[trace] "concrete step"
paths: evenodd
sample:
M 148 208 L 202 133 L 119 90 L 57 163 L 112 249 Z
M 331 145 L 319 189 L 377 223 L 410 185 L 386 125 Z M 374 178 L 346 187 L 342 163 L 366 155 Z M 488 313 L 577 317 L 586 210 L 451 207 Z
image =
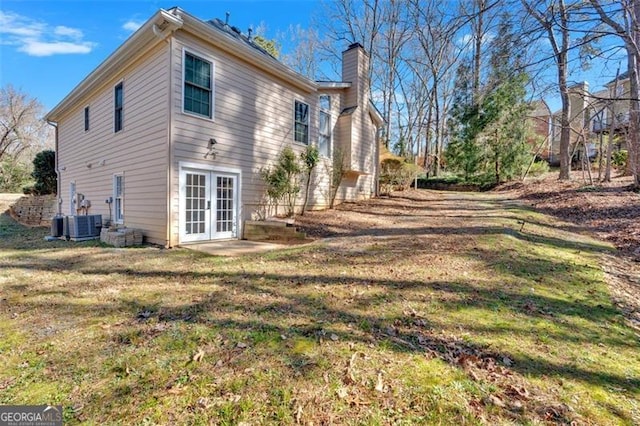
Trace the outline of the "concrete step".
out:
M 298 232 L 296 228 L 284 222 L 276 221 L 246 221 L 244 227 L 243 238 L 252 241 L 275 241 L 298 240 L 303 240 L 307 238 L 305 233 Z

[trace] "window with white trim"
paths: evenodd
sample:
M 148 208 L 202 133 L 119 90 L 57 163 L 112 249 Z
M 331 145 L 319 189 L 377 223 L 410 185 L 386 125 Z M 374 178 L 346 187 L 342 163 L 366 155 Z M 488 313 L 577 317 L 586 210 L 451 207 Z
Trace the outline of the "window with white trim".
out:
M 118 224 L 123 224 L 124 220 L 124 174 L 115 174 L 113 181 L 113 194 L 114 222 Z
M 319 126 L 318 149 L 319 153 L 327 157 L 331 155 L 331 100 L 329 95 L 321 95 L 319 99 L 320 108 L 319 119 Z
M 123 127 L 123 100 L 124 102 L 123 83 L 121 82 L 115 86 L 114 91 L 114 132 L 119 132 Z
M 84 109 L 84 131 L 88 131 L 90 126 L 90 113 L 89 106 L 86 106 Z
M 295 101 L 294 123 L 294 141 L 307 145 L 309 144 L 309 105 L 305 103 L 299 101 Z
M 320 109 L 326 111 L 326 112 L 330 112 L 331 108 L 331 97 L 328 95 L 320 95 L 319 98 L 319 103 Z
M 213 63 L 189 52 L 184 52 L 183 95 L 183 111 L 189 113 L 212 119 L 213 103 Z

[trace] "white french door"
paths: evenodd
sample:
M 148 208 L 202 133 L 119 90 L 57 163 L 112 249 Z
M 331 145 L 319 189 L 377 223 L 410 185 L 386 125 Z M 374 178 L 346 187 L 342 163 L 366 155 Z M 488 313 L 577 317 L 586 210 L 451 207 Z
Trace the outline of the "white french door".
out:
M 180 242 L 188 242 L 232 238 L 237 237 L 238 205 L 238 178 L 236 174 L 204 170 L 182 169 L 180 179 L 181 214 L 180 227 Z

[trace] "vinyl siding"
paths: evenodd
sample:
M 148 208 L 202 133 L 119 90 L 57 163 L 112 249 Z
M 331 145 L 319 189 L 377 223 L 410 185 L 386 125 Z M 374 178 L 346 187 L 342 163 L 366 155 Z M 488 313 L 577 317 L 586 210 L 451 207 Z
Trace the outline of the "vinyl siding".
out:
M 113 174 L 124 173 L 124 226 L 141 229 L 149 242 L 165 245 L 167 241 L 167 139 L 168 83 L 168 51 L 166 43 L 159 43 L 150 51 L 112 78 L 97 90 L 68 111 L 58 122 L 59 134 L 58 158 L 61 171 L 62 212 L 67 214 L 70 208 L 69 185 L 71 181 L 76 181 L 76 190 L 92 202 L 90 213 L 103 215 L 104 220 L 109 219 L 109 205 L 104 201 L 113 195 Z M 124 87 L 124 113 L 123 130 L 114 134 L 114 86 L 121 81 Z M 90 106 L 90 131 L 84 132 L 84 110 L 85 106 Z
M 318 138 L 319 94 L 311 84 L 293 83 L 279 73 L 270 73 L 234 52 L 226 45 L 199 38 L 192 29 L 175 31 L 165 40 L 146 41 L 136 60 L 128 56 L 122 59 L 127 65 L 98 80 L 89 93 L 68 102 L 63 111 L 57 111 L 59 143 L 58 155 L 61 172 L 61 210 L 67 214 L 70 205 L 69 184 L 75 182 L 77 191 L 93 202 L 89 213 L 98 213 L 109 219 L 109 205 L 104 201 L 113 195 L 113 174 L 124 174 L 124 225 L 142 229 L 148 242 L 171 246 L 179 243 L 179 189 L 180 163 L 207 169 L 239 170 L 241 189 L 239 234 L 244 220 L 255 218 L 263 205 L 264 189 L 260 170 L 274 163 L 283 148 L 290 145 L 298 155 L 305 149 L 305 145 L 294 142 L 294 105 L 296 100 L 309 104 L 309 142 L 316 145 Z M 341 147 L 349 158 L 347 168 L 358 171 L 346 177 L 337 197 L 338 202 L 366 197 L 373 193 L 377 163 L 373 124 L 368 114 L 368 89 L 365 78 L 360 78 L 367 70 L 363 51 L 356 49 L 345 53 L 345 81 L 355 81 L 351 88 L 325 89 L 332 97 L 332 148 Z M 213 119 L 202 118 L 182 112 L 183 70 L 184 49 L 213 62 Z M 314 173 L 309 208 L 328 207 L 331 158 L 322 158 Z M 122 81 L 124 86 L 124 118 L 122 131 L 114 133 L 113 87 Z M 84 132 L 84 109 L 90 107 L 90 131 Z M 211 138 L 216 139 L 215 156 L 205 158 Z M 339 117 L 344 108 L 358 105 L 354 116 Z M 299 205 L 304 200 L 301 191 Z
M 340 138 L 344 148 L 347 152 L 347 159 L 351 173 L 347 175 L 339 196 L 345 200 L 357 200 L 371 197 L 375 192 L 377 165 L 377 153 L 376 128 L 369 112 L 369 101 L 370 95 L 367 77 L 369 58 L 362 48 L 355 47 L 346 51 L 343 55 L 343 79 L 352 83 L 352 87 L 346 91 L 344 107 L 358 106 L 349 117 L 342 117 L 343 121 Z
M 310 142 L 317 142 L 318 102 L 316 92 L 302 92 L 287 82 L 256 69 L 253 65 L 227 53 L 215 49 L 204 42 L 179 31 L 173 43 L 172 62 L 174 79 L 172 140 L 173 154 L 171 187 L 172 199 L 172 242 L 178 242 L 179 166 L 180 162 L 196 163 L 209 166 L 242 170 L 241 221 L 255 217 L 263 194 L 264 187 L 259 171 L 273 163 L 282 149 L 289 145 L 299 154 L 306 146 L 293 141 L 294 103 L 296 99 L 310 105 Z M 183 49 L 212 60 L 214 64 L 214 121 L 182 113 L 182 67 Z M 217 142 L 215 146 L 216 158 L 205 158 L 209 138 L 215 138 Z

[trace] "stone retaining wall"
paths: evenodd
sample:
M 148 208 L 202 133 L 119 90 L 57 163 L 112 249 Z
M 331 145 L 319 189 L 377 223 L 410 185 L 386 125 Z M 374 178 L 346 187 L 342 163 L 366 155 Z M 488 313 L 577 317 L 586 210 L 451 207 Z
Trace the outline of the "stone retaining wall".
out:
M 50 226 L 52 217 L 56 214 L 56 195 L 45 195 L 39 196 L 29 195 L 19 198 L 9 209 L 10 215 L 17 221 L 22 224 L 29 226 Z

